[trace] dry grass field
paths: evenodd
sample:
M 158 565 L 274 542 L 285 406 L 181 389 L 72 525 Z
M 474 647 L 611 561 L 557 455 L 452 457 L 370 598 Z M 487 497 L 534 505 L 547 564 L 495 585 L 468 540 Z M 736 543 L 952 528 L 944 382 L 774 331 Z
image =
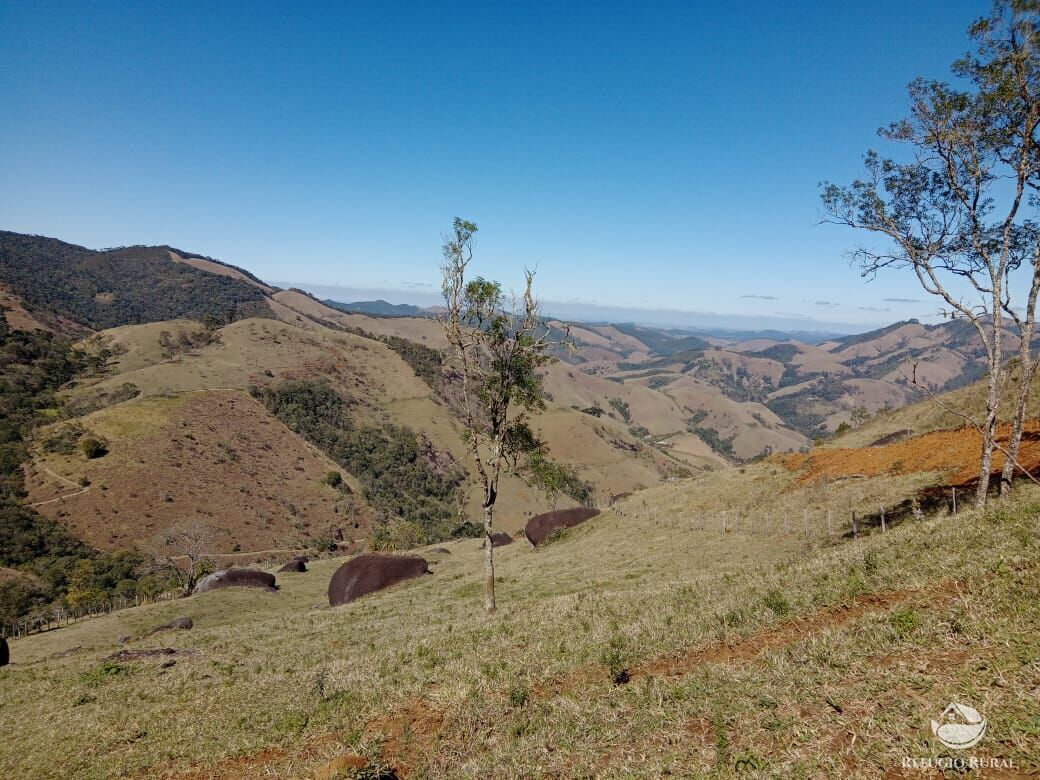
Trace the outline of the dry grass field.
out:
M 74 423 L 111 442 L 111 453 L 89 461 L 77 450 L 71 456 L 38 450 L 28 473 L 29 499 L 39 511 L 64 521 L 77 536 L 97 548 L 117 550 L 142 545 L 173 525 L 202 522 L 225 531 L 216 541 L 214 552 L 306 547 L 310 538 L 331 537 L 330 528 L 339 529 L 347 539 L 363 539 L 371 525 L 371 509 L 358 495 L 359 485 L 347 474 L 351 497 L 321 481 L 329 471 L 343 472 L 336 464 L 295 435 L 246 392 L 229 390 L 146 397 L 95 412 Z M 47 435 L 54 435 L 70 423 L 54 425 Z
M 850 540 L 826 531 L 825 511 L 899 500 L 928 482 L 928 475 L 904 475 L 799 486 L 796 473 L 769 462 L 645 490 L 537 552 L 521 542 L 497 550 L 500 612 L 489 618 L 481 612 L 482 554 L 474 540 L 437 545 L 449 552 L 426 551 L 433 574 L 331 610 L 322 594 L 337 561 L 317 561 L 306 574 L 279 575 L 279 593 L 227 590 L 127 611 L 12 642 L 13 665 L 0 671 L 0 775 L 7 777 L 374 777 L 390 767 L 401 777 L 684 777 L 750 775 L 775 777 L 900 776 L 903 756 L 945 755 L 927 726 L 951 700 L 972 704 L 989 718 L 987 737 L 973 755 L 1008 759 L 1022 772 L 1040 771 L 1040 611 L 1039 492 L 1026 486 L 1010 502 L 984 513 L 939 514 Z M 195 629 L 130 640 L 125 649 L 176 648 L 176 654 L 133 660 L 111 659 L 119 634 L 139 635 L 179 613 L 194 617 Z M 811 509 L 810 528 L 760 518 Z M 715 522 L 729 513 L 725 531 Z
M 207 335 L 200 324 L 185 320 L 122 327 L 102 332 L 84 342 L 91 350 L 106 347 L 116 353 L 110 370 L 102 377 L 80 382 L 64 393 L 72 404 L 85 404 L 132 384 L 140 396 L 81 416 L 74 423 L 109 440 L 109 455 L 95 460 L 46 452 L 38 445 L 26 476 L 31 500 L 43 514 L 70 523 L 78 535 L 109 550 L 150 536 L 175 522 L 199 518 L 225 530 L 221 552 L 283 548 L 334 524 L 352 538 L 363 537 L 372 515 L 352 475 L 343 473 L 354 492 L 350 514 L 335 513 L 338 495 L 319 482 L 323 474 L 338 467 L 248 398 L 247 389 L 291 378 L 326 378 L 359 402 L 353 409 L 360 422 L 407 426 L 429 440 L 438 451 L 452 455 L 465 469 L 472 469 L 456 420 L 399 355 L 379 341 L 305 322 L 296 324 L 274 319 L 245 319 Z M 674 458 L 636 439 L 621 421 L 596 418 L 552 404 L 534 422 L 554 458 L 577 468 L 601 502 L 614 494 L 650 486 L 685 467 L 720 465 L 722 460 L 707 453 Z M 510 533 L 522 528 L 528 517 L 550 508 L 545 494 L 512 474 L 503 480 L 498 525 Z M 50 437 L 71 423 L 64 421 L 41 431 L 39 438 Z M 473 491 L 467 506 L 471 516 L 479 515 L 479 495 Z M 75 488 L 83 478 L 92 484 L 85 492 Z M 317 303 L 295 292 L 290 300 Z

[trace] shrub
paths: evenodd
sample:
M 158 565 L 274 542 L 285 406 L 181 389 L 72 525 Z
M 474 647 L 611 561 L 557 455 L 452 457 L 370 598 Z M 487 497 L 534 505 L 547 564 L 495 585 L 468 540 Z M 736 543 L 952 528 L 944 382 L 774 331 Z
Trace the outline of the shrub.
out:
M 75 452 L 79 442 L 86 432 L 79 424 L 74 423 L 57 427 L 41 439 L 41 444 L 44 452 L 69 455 Z
M 101 664 L 86 672 L 79 674 L 79 682 L 89 687 L 98 687 L 111 678 L 122 676 L 129 674 L 129 669 L 113 661 L 103 661 Z
M 763 599 L 763 604 L 779 617 L 787 616 L 791 611 L 791 605 L 783 593 L 777 589 L 773 589 L 768 592 Z
M 511 706 L 518 709 L 525 706 L 529 702 L 530 692 L 526 685 L 522 683 L 518 683 L 511 688 L 508 695 L 509 701 Z
M 79 439 L 79 447 L 81 451 L 87 459 L 94 459 L 102 457 L 108 453 L 107 442 L 103 437 L 92 435 L 86 435 Z
M 610 398 L 609 402 L 612 408 L 616 410 L 626 424 L 631 422 L 631 415 L 628 402 L 618 398 Z
M 337 541 L 330 536 L 320 536 L 311 540 L 311 546 L 319 552 L 332 552 L 338 549 Z
M 628 667 L 628 654 L 624 640 L 619 635 L 611 638 L 600 654 L 600 661 L 607 669 L 609 679 L 616 685 L 626 684 L 630 678 Z
M 900 638 L 905 638 L 913 632 L 920 622 L 920 616 L 913 608 L 907 607 L 895 611 L 890 615 L 889 622 Z
M 561 493 L 583 504 L 588 503 L 592 497 L 593 489 L 592 485 L 582 480 L 577 471 L 573 466 L 556 462 L 547 457 L 543 452 L 537 451 L 528 460 L 528 469 L 535 484 L 547 494 L 551 504 L 555 506 L 556 499 Z
M 879 570 L 879 560 L 876 551 L 870 550 L 864 555 L 864 570 L 868 577 L 872 577 L 876 576 Z
M 322 479 L 322 482 L 327 485 L 334 488 L 338 488 L 343 482 L 342 474 L 337 471 L 328 471 Z
M 483 536 L 484 532 L 482 526 L 471 521 L 465 521 L 454 528 L 451 534 L 451 538 L 478 538 Z
M 545 546 L 559 542 L 566 538 L 570 529 L 561 527 L 553 530 L 541 543 L 539 546 Z

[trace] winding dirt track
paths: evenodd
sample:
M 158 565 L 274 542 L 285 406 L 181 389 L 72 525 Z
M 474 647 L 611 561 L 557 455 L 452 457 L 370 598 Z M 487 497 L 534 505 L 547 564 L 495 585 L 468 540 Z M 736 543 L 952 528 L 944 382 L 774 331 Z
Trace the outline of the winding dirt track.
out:
M 76 496 L 84 494 L 90 490 L 90 486 L 83 486 L 56 473 L 48 467 L 43 466 L 42 470 L 55 479 L 68 485 L 77 488 L 76 492 L 69 493 L 47 500 L 28 504 L 33 508 L 51 504 Z

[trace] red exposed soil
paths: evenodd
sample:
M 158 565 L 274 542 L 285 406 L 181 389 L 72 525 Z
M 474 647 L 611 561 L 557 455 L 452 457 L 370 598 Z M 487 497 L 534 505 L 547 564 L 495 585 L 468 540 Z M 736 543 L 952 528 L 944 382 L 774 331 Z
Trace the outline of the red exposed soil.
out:
M 873 477 L 889 474 L 936 472 L 944 474 L 945 484 L 958 487 L 969 485 L 977 478 L 982 439 L 980 433 L 971 427 L 953 430 L 937 431 L 894 443 L 866 448 L 815 449 L 809 453 L 780 456 L 779 461 L 790 470 L 801 472 L 796 483 L 802 484 L 818 480 L 833 480 L 855 476 Z M 1040 468 L 1040 420 L 1026 421 L 1018 459 L 1021 465 L 1032 473 Z M 991 472 L 997 475 L 1004 465 L 1004 453 L 994 451 Z M 998 430 L 998 444 L 1006 448 L 1010 433 L 1009 425 L 1001 425 Z
M 395 767 L 397 773 L 401 778 L 408 776 L 411 763 L 428 748 L 441 730 L 444 717 L 443 713 L 434 709 L 427 703 L 420 700 L 414 700 L 390 715 L 373 721 L 367 730 L 370 734 L 382 736 L 383 740 L 381 752 L 383 759 Z
M 173 778 L 177 780 L 250 780 L 260 777 L 276 777 L 280 775 L 271 772 L 271 767 L 286 761 L 294 760 L 306 764 L 317 762 L 331 744 L 340 742 L 336 734 L 327 734 L 311 738 L 291 749 L 273 746 L 253 754 L 224 760 L 208 768 L 198 767 L 181 772 L 163 773 L 160 767 L 150 767 L 134 777 L 144 780 L 159 776 Z
M 821 631 L 839 628 L 868 614 L 884 610 L 910 600 L 931 599 L 953 591 L 957 584 L 953 582 L 944 582 L 922 590 L 901 590 L 880 592 L 855 597 L 850 603 L 840 604 L 785 621 L 773 627 L 764 629 L 743 640 L 733 643 L 722 643 L 691 650 L 680 656 L 656 659 L 631 671 L 631 676 L 675 676 L 688 673 L 704 664 L 751 660 L 768 650 L 788 645 Z

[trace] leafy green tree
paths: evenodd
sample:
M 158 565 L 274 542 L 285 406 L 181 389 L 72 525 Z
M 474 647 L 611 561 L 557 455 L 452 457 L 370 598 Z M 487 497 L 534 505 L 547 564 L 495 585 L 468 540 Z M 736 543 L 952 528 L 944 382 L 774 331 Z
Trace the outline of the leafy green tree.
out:
M 565 495 L 583 504 L 588 502 L 592 495 L 592 487 L 581 478 L 574 467 L 551 460 L 541 449 L 529 455 L 528 468 L 532 482 L 547 494 L 551 508 L 555 509 L 559 496 Z
M 539 444 L 528 424 L 528 413 L 545 407 L 539 368 L 555 359 L 548 353 L 561 342 L 550 338 L 550 331 L 539 315 L 539 305 L 533 295 L 534 272 L 525 269 L 525 289 L 521 299 L 507 303 L 499 283 L 479 277 L 467 279 L 467 269 L 473 258 L 475 224 L 456 217 L 451 233 L 445 236 L 442 251 L 443 292 L 446 308 L 441 321 L 451 349 L 444 365 L 459 378 L 461 396 L 460 415 L 465 428 L 465 438 L 481 485 L 486 575 L 485 608 L 488 613 L 496 609 L 492 532 L 500 477 L 504 468 L 516 467 L 519 456 L 536 451 Z
M 97 585 L 94 561 L 86 557 L 77 561 L 71 573 L 66 600 L 70 608 L 75 609 L 96 604 L 103 600 L 105 596 L 104 592 Z
M 866 231 L 884 240 L 880 246 L 864 246 L 849 253 L 868 278 L 887 268 L 909 268 L 924 290 L 942 301 L 947 315 L 969 321 L 985 347 L 988 376 L 986 415 L 981 423 L 967 418 L 983 434 L 975 506 L 986 504 L 1004 364 L 1004 324 L 1009 320 L 1018 327 L 1021 371 L 1002 486 L 1008 486 L 1019 447 L 1030 382 L 1036 366 L 1031 354 L 1037 296 L 1040 290 L 1040 227 L 1035 220 L 1040 186 L 1040 155 L 1037 136 L 1040 112 L 1040 5 L 1034 0 L 997 0 L 990 15 L 975 22 L 968 30 L 977 50 L 955 62 L 952 69 L 959 86 L 920 77 L 910 84 L 911 115 L 878 131 L 883 138 L 910 147 L 902 163 L 869 150 L 865 158 L 866 175 L 846 187 L 824 182 L 821 195 L 829 221 Z M 1026 271 L 1029 292 L 1013 294 L 1012 282 L 1020 268 Z
M 108 453 L 107 442 L 101 437 L 90 435 L 86 435 L 79 440 L 79 446 L 84 455 L 88 459 L 95 459 L 103 456 Z

